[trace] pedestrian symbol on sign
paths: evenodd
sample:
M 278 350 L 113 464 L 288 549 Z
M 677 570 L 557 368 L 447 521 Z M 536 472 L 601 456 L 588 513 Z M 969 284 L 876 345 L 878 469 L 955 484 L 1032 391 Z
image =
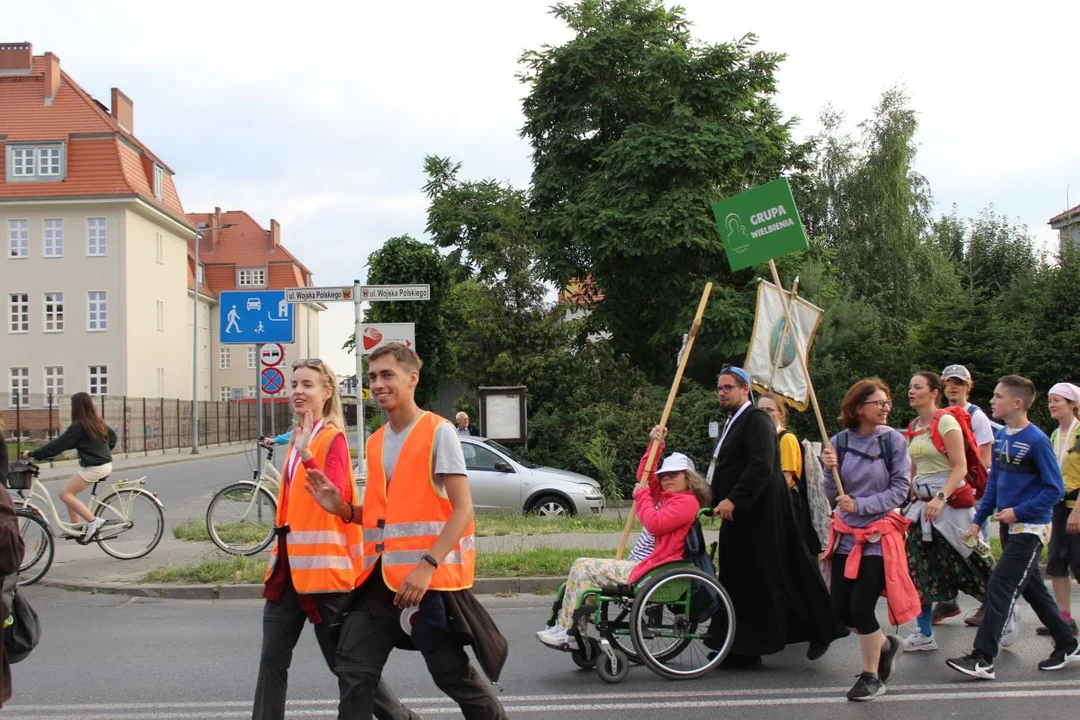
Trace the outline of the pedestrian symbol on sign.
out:
M 265 332 L 265 329 L 262 322 L 260 321 L 257 325 L 254 331 L 257 334 L 261 334 Z
M 241 330 L 238 323 L 239 315 L 236 308 L 236 305 L 233 305 L 227 316 L 228 322 L 225 332 L 230 333 L 235 332 L 239 333 Z

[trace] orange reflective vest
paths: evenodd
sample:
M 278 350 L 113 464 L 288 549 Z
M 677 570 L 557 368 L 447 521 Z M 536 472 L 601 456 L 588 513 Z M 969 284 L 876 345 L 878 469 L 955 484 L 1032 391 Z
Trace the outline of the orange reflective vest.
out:
M 355 586 L 357 577 L 362 569 L 361 546 L 361 529 L 356 524 L 349 524 L 322 509 L 306 488 L 306 469 L 298 457 L 290 482 L 282 482 L 278 497 L 276 523 L 278 527 L 288 525 L 289 531 L 286 537 L 288 562 L 292 583 L 298 593 L 350 592 Z M 333 440 L 342 432 L 337 428 L 326 426 L 317 433 L 310 443 L 309 449 L 314 457 L 325 461 Z M 346 502 L 356 498 L 355 479 L 350 465 L 348 472 Z M 264 581 L 269 579 L 277 562 L 278 545 L 275 541 Z M 285 468 L 289 467 L 295 452 L 290 446 L 285 462 Z
M 433 482 L 434 443 L 437 428 L 448 420 L 425 410 L 417 420 L 405 440 L 395 466 L 391 482 L 387 483 L 382 461 L 385 424 L 367 440 L 368 473 L 362 517 L 363 537 L 363 572 L 356 585 L 361 585 L 370 575 L 377 561 L 381 559 L 382 577 L 388 588 L 397 591 L 407 574 L 415 568 L 429 552 L 451 516 L 453 509 L 444 491 Z M 474 578 L 475 550 L 474 526 L 471 521 L 462 539 L 439 563 L 429 586 L 431 590 L 453 591 L 472 587 Z

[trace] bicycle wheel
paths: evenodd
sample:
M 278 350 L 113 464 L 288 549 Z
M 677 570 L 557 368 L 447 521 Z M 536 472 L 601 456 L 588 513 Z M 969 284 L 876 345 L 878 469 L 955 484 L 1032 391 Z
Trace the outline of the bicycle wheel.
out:
M 276 520 L 276 499 L 266 488 L 251 482 L 244 481 L 232 484 L 217 492 L 209 504 L 206 515 L 206 522 L 209 535 L 214 544 L 225 552 L 240 555 L 251 555 L 262 551 L 271 544 Z
M 98 544 L 105 553 L 118 559 L 133 559 L 145 556 L 155 548 L 164 534 L 164 511 L 150 492 L 137 488 L 124 488 L 109 493 L 100 500 L 95 514 L 106 521 L 99 531 L 96 538 Z
M 31 509 L 16 511 L 20 535 L 24 543 L 24 555 L 19 571 L 18 584 L 24 586 L 36 583 L 48 572 L 54 559 L 55 545 L 53 535 L 47 523 Z

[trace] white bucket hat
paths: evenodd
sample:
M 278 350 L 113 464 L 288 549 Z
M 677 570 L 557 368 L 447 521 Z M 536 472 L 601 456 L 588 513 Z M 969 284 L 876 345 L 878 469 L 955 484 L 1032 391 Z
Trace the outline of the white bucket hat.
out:
M 657 475 L 672 473 L 690 470 L 695 470 L 693 462 L 684 453 L 675 452 L 665 458 L 662 465 L 656 472 Z

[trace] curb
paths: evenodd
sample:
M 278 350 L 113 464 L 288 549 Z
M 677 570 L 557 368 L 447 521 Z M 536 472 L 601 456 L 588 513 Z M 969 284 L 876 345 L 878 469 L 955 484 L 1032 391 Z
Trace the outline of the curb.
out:
M 194 455 L 184 452 L 151 454 L 146 456 L 140 454 L 132 458 L 117 458 L 113 460 L 137 460 L 138 464 L 126 465 L 114 470 L 113 475 L 129 471 L 145 469 L 170 464 L 221 457 L 227 457 L 244 452 L 245 448 L 237 444 L 235 450 L 211 454 L 202 454 Z M 70 472 L 63 472 L 78 467 L 78 460 L 64 460 L 50 463 L 48 467 L 41 465 L 41 482 L 47 482 L 66 479 L 70 477 Z
M 79 592 L 122 595 L 132 597 L 187 600 L 248 600 L 261 598 L 264 586 L 260 584 L 152 584 L 69 582 L 44 578 L 37 584 L 44 586 Z M 519 578 L 476 578 L 472 589 L 475 594 L 531 594 L 548 591 L 553 592 L 566 580 L 561 577 L 523 577 Z

